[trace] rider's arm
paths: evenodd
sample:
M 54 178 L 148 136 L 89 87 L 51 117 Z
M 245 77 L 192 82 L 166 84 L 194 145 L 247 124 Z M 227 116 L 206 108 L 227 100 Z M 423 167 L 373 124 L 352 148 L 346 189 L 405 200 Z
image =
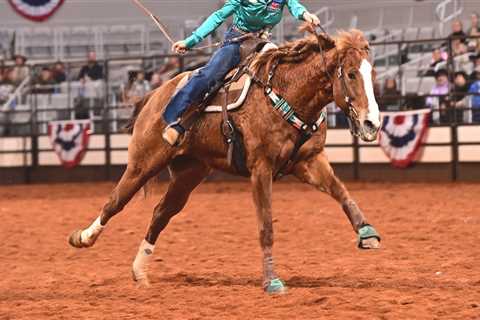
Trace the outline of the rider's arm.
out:
M 231 16 L 240 5 L 242 0 L 228 0 L 223 7 L 219 10 L 215 12 L 203 22 L 201 26 L 194 31 L 191 36 L 186 39 L 185 42 L 187 47 L 191 48 L 202 41 L 204 39 L 212 32 L 216 29 L 230 16 Z
M 306 8 L 301 4 L 300 4 L 298 0 L 288 0 L 287 5 L 288 8 L 290 13 L 297 19 L 300 20 L 304 20 L 303 17 L 305 12 L 308 12 Z

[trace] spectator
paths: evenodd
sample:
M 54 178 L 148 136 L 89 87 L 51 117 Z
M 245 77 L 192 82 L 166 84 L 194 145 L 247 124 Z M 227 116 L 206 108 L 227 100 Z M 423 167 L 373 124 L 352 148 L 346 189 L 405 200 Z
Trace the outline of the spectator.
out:
M 434 76 L 436 71 L 442 63 L 447 61 L 448 55 L 447 53 L 438 48 L 432 52 L 432 60 L 430 66 L 430 68 L 425 75 L 428 76 Z
M 129 76 L 129 82 L 123 91 L 123 102 L 128 103 L 134 100 L 142 97 L 146 95 L 151 89 L 150 83 L 145 79 L 145 71 L 140 71 L 134 72 Z
M 457 19 L 455 19 L 452 23 L 452 32 L 449 37 L 451 39 L 452 43 L 452 47 L 453 55 L 456 56 L 461 55 L 467 52 L 467 45 L 466 47 L 467 39 L 466 41 L 467 36 L 465 32 L 463 30 L 463 25 L 461 21 Z
M 400 109 L 399 102 L 400 102 L 399 97 L 401 94 L 397 87 L 397 81 L 393 78 L 387 78 L 384 83 L 383 93 L 380 99 L 380 103 L 383 109 L 387 111 L 397 111 Z
M 474 122 L 480 122 L 480 76 L 478 79 L 471 84 L 468 93 L 473 94 L 471 102 L 472 112 L 472 117 Z
M 0 106 L 8 100 L 9 96 L 9 94 L 13 92 L 14 87 L 13 86 L 8 79 L 8 74 L 5 70 L 4 72 L 0 72 Z
M 92 51 L 88 53 L 88 63 L 82 67 L 79 74 L 78 79 L 82 81 L 92 80 L 93 81 L 100 80 L 104 79 L 103 68 L 103 67 L 98 64 L 96 57 L 96 53 Z
M 454 79 L 454 83 L 453 92 L 454 94 L 452 98 L 452 106 L 458 108 L 464 108 L 466 105 L 465 97 L 467 96 L 469 89 L 468 78 L 467 74 L 463 71 L 460 71 L 455 73 Z
M 160 74 L 156 72 L 152 74 L 150 82 L 151 89 L 154 90 L 162 85 L 163 82 Z
M 66 81 L 67 77 L 66 78 L 65 68 L 64 64 L 62 62 L 58 61 L 57 61 L 54 66 L 53 71 L 53 77 L 55 84 L 59 84 Z
M 426 105 L 435 110 L 432 116 L 434 122 L 438 122 L 441 119 L 445 119 L 446 115 L 446 111 L 448 99 L 448 97 L 439 95 L 447 95 L 449 92 L 449 86 L 448 73 L 446 69 L 441 69 L 436 72 L 435 77 L 436 83 L 430 92 L 430 96 L 426 99 Z
M 480 25 L 479 14 L 474 12 L 471 16 L 470 23 L 471 23 L 470 28 L 467 32 L 469 36 L 480 36 Z M 468 47 L 471 51 L 475 51 L 480 52 L 480 39 L 476 38 L 478 39 L 470 39 L 468 43 Z
M 14 57 L 15 61 L 15 65 L 11 71 L 9 75 L 9 78 L 13 85 L 17 86 L 18 85 L 24 81 L 29 75 L 29 68 L 26 64 L 27 59 L 25 56 L 21 55 L 15 55 Z
M 43 94 L 50 94 L 54 93 L 54 88 L 55 82 L 52 71 L 47 67 L 43 67 L 39 76 L 36 80 L 36 87 L 34 91 L 34 93 Z
M 470 57 L 473 61 L 473 70 L 469 77 L 470 83 L 477 81 L 479 78 L 480 80 L 480 53 L 478 53 L 475 55 Z
M 151 89 L 150 83 L 145 79 L 145 72 L 143 71 L 139 71 L 136 75 L 135 79 L 131 85 L 130 88 L 129 92 L 129 96 L 134 97 L 142 97 L 148 93 Z

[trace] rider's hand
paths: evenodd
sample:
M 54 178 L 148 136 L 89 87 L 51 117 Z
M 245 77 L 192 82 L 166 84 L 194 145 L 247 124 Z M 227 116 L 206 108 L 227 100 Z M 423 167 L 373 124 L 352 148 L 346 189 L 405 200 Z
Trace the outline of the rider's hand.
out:
M 314 14 L 312 14 L 307 11 L 305 11 L 305 13 L 303 15 L 304 20 L 309 23 L 314 24 L 312 25 L 319 26 L 320 24 L 320 19 Z
M 172 48 L 172 52 L 173 51 L 178 54 L 185 54 L 188 49 L 186 45 L 185 41 L 181 40 L 183 41 L 179 41 L 173 44 Z

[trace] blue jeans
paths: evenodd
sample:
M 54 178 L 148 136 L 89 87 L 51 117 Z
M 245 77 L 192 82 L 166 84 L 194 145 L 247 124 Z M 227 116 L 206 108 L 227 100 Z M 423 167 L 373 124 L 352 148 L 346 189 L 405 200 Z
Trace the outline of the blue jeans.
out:
M 188 107 L 192 105 L 201 103 L 207 93 L 222 82 L 225 76 L 235 67 L 240 63 L 240 43 L 236 42 L 228 42 L 232 39 L 241 35 L 241 34 L 232 30 L 228 30 L 225 35 L 225 43 L 211 58 L 205 66 L 194 73 L 194 74 L 184 87 L 171 99 L 167 106 L 163 116 L 168 125 L 173 127 L 182 134 L 184 130 L 177 122 Z

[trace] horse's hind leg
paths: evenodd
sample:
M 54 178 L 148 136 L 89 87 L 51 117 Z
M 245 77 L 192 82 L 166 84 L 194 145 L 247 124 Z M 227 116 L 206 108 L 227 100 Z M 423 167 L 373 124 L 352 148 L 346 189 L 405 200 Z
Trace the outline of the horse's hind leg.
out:
M 134 143 L 133 146 L 140 146 L 129 151 L 129 159 L 127 167 L 119 182 L 112 192 L 107 202 L 103 207 L 100 215 L 87 229 L 74 231 L 69 238 L 69 242 L 73 247 L 82 248 L 91 247 L 103 230 L 108 221 L 115 215 L 121 211 L 124 207 L 146 182 L 154 175 L 164 168 L 169 162 L 171 155 L 171 150 L 165 150 L 160 146 L 156 146 L 156 152 L 150 152 L 148 158 L 144 155 L 144 150 L 154 150 L 155 146 L 144 143 Z
M 153 214 L 152 220 L 145 238 L 140 245 L 137 255 L 133 263 L 132 269 L 133 279 L 143 286 L 149 286 L 148 275 L 148 266 L 153 254 L 155 243 L 160 233 L 167 225 L 172 217 L 181 211 L 185 205 L 191 193 L 204 179 L 210 172 L 210 168 L 199 161 L 191 158 L 184 157 L 180 157 L 173 160 L 169 167 L 171 179 L 167 192 L 155 208 Z
M 333 197 L 342 207 L 359 238 L 358 247 L 364 249 L 370 249 L 379 248 L 379 244 L 380 238 L 375 230 L 368 222 L 356 203 L 352 198 L 343 183 L 335 175 L 324 153 L 322 152 L 306 160 L 299 162 L 294 169 L 294 174 L 302 181 L 311 185 Z

